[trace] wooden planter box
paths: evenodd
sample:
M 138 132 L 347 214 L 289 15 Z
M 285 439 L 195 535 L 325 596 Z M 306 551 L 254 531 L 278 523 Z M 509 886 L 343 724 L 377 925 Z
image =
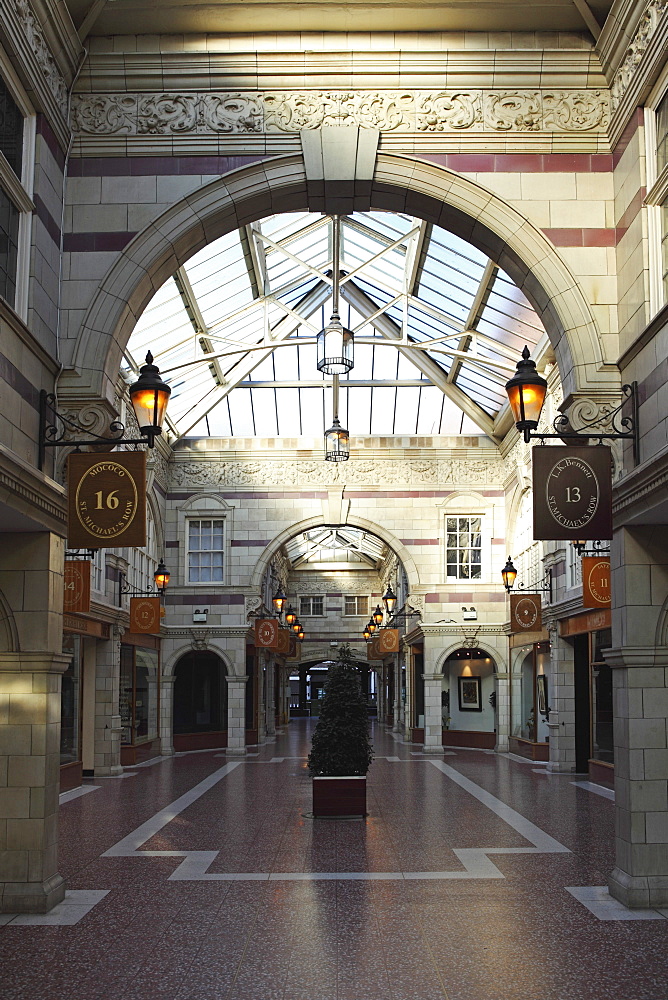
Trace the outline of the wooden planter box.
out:
M 313 815 L 317 817 L 339 817 L 366 816 L 366 776 L 342 777 L 313 777 Z

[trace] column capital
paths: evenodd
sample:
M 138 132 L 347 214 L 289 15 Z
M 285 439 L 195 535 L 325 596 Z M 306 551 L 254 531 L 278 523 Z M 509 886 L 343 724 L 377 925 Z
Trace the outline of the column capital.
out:
M 424 673 L 421 675 L 423 680 L 428 681 L 438 681 L 443 679 L 444 675 L 443 673 Z
M 604 658 L 611 668 L 635 668 L 668 667 L 668 646 L 623 646 L 608 648 L 603 651 Z
M 235 682 L 241 682 L 245 683 L 248 679 L 248 675 L 226 675 L 225 679 L 228 684 Z
M 0 673 L 50 673 L 63 674 L 71 661 L 70 654 L 46 652 L 31 652 L 0 652 Z

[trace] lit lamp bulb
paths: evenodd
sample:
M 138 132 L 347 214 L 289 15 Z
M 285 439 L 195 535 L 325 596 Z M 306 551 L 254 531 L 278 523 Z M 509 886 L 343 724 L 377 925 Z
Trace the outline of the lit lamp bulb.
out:
M 530 431 L 537 428 L 547 389 L 547 381 L 537 373 L 535 363 L 530 357 L 529 348 L 525 345 L 522 354 L 522 358 L 517 364 L 516 374 L 507 382 L 505 387 L 517 429 L 522 432 L 526 442 L 530 441 Z

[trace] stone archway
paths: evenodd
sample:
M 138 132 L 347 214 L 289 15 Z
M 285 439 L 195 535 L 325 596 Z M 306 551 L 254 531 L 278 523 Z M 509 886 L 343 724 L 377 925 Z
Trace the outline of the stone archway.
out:
M 131 241 L 108 272 L 88 309 L 59 389 L 65 395 L 99 397 L 112 401 L 122 352 L 139 317 L 156 290 L 197 251 L 219 237 L 270 214 L 311 207 L 303 155 L 289 155 L 246 166 L 200 188 L 167 210 Z M 372 209 L 406 212 L 446 228 L 475 245 L 498 263 L 523 290 L 540 315 L 555 351 L 565 393 L 610 391 L 620 383 L 616 366 L 605 362 L 595 321 L 577 281 L 549 240 L 519 212 L 480 185 L 445 168 L 400 155 L 383 153 L 377 155 L 369 200 Z

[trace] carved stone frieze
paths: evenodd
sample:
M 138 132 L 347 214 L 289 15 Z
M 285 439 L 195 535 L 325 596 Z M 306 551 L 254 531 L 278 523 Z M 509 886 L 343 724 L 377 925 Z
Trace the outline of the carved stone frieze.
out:
M 22 27 L 27 43 L 44 75 L 49 88 L 55 97 L 60 110 L 66 118 L 68 99 L 67 86 L 49 49 L 40 24 L 33 11 L 28 0 L 15 0 L 17 12 L 21 21 Z
M 326 91 L 239 93 L 84 94 L 74 95 L 72 111 L 72 128 L 79 134 L 104 135 L 142 135 L 290 133 L 330 126 L 346 126 L 375 129 L 384 132 L 460 132 L 466 130 L 494 132 L 604 132 L 609 120 L 608 92 L 601 90 L 571 91 L 475 91 L 445 92 L 363 91 L 336 92 Z
M 290 464 L 270 461 L 217 461 L 179 462 L 170 464 L 170 487 L 196 489 L 214 486 L 261 486 L 342 485 L 346 486 L 367 485 L 393 485 L 399 488 L 413 486 L 501 486 L 503 482 L 503 463 L 497 458 L 490 459 L 382 460 L 377 461 L 352 459 L 345 463 L 345 469 L 319 461 L 303 461 Z
M 626 90 L 642 60 L 645 53 L 661 21 L 668 8 L 668 0 L 651 0 L 641 18 L 634 36 L 627 50 L 624 58 L 612 82 L 611 89 L 611 103 L 613 112 L 618 107 Z

